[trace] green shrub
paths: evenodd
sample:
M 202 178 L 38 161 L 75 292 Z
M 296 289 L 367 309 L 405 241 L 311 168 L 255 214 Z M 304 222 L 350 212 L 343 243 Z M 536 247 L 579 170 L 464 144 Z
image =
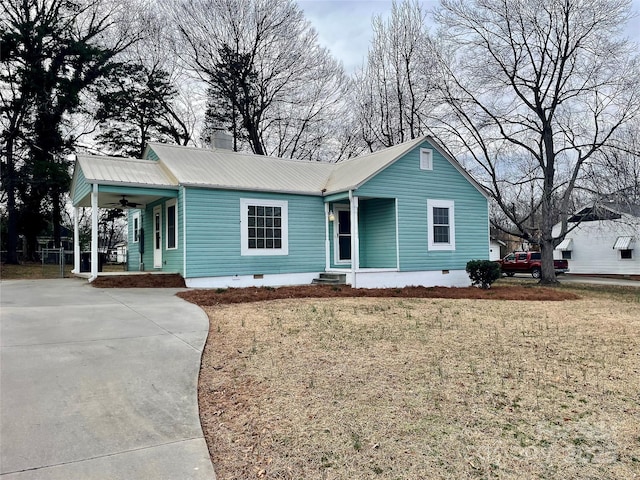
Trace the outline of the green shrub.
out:
M 501 277 L 501 271 L 500 266 L 497 262 L 486 260 L 470 260 L 466 266 L 466 270 L 474 286 L 480 286 L 484 289 L 489 289 L 492 283 Z

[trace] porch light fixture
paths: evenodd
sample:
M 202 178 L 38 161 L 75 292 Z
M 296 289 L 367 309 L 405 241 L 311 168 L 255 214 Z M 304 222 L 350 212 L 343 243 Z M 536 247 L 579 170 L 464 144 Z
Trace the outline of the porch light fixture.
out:
M 333 211 L 331 209 L 328 214 L 328 219 L 331 223 L 332 222 L 335 220 L 335 216 Z

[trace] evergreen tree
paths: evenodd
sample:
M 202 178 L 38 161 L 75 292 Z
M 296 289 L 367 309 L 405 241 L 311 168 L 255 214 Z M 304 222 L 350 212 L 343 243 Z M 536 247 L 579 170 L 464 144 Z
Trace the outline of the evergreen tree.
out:
M 95 116 L 101 131 L 96 138 L 98 144 L 104 146 L 114 155 L 140 158 L 148 141 L 172 142 L 179 144 L 186 144 L 190 137 L 187 126 L 182 123 L 172 107 L 172 101 L 178 92 L 172 84 L 169 74 L 163 70 L 155 67 L 149 68 L 139 64 L 124 63 L 119 65 L 111 71 L 110 75 L 98 82 L 95 89 L 99 106 Z
M 67 155 L 73 146 L 64 130 L 68 115 L 78 110 L 81 102 L 81 92 L 111 69 L 113 57 L 134 41 L 120 15 L 117 4 L 107 11 L 102 0 L 4 0 L 0 7 L 3 22 L 0 28 L 0 42 L 2 49 L 0 76 L 0 119 L 5 165 L 2 182 L 7 198 L 7 233 L 8 261 L 16 262 L 17 237 L 20 229 L 27 239 L 28 256 L 34 257 L 37 246 L 36 238 L 49 217 L 52 221 L 55 244 L 60 245 L 60 227 L 62 219 L 62 198 L 69 185 L 70 179 Z

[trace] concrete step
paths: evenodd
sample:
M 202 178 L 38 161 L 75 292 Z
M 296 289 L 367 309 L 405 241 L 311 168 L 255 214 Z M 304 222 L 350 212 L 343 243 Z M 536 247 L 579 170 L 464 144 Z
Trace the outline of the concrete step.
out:
M 336 273 L 320 273 L 319 278 L 314 279 L 312 282 L 314 284 L 328 284 L 335 285 L 346 284 L 346 274 Z

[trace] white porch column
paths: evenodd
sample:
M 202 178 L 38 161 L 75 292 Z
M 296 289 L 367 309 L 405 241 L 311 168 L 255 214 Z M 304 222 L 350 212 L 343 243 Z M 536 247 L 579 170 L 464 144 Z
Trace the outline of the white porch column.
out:
M 98 185 L 94 183 L 91 195 L 92 218 L 91 241 L 91 273 L 90 282 L 96 279 L 98 275 Z
M 329 228 L 330 224 L 329 215 L 329 203 L 325 203 L 325 271 L 328 271 L 330 268 L 330 245 Z
M 79 229 L 79 207 L 74 207 L 74 268 L 72 272 L 76 274 L 80 272 L 80 252 Z
M 351 239 L 351 263 L 353 283 L 352 287 L 357 289 L 357 282 L 356 277 L 359 266 L 359 249 L 358 214 L 359 198 L 353 195 L 353 191 L 349 190 L 350 207 Z

